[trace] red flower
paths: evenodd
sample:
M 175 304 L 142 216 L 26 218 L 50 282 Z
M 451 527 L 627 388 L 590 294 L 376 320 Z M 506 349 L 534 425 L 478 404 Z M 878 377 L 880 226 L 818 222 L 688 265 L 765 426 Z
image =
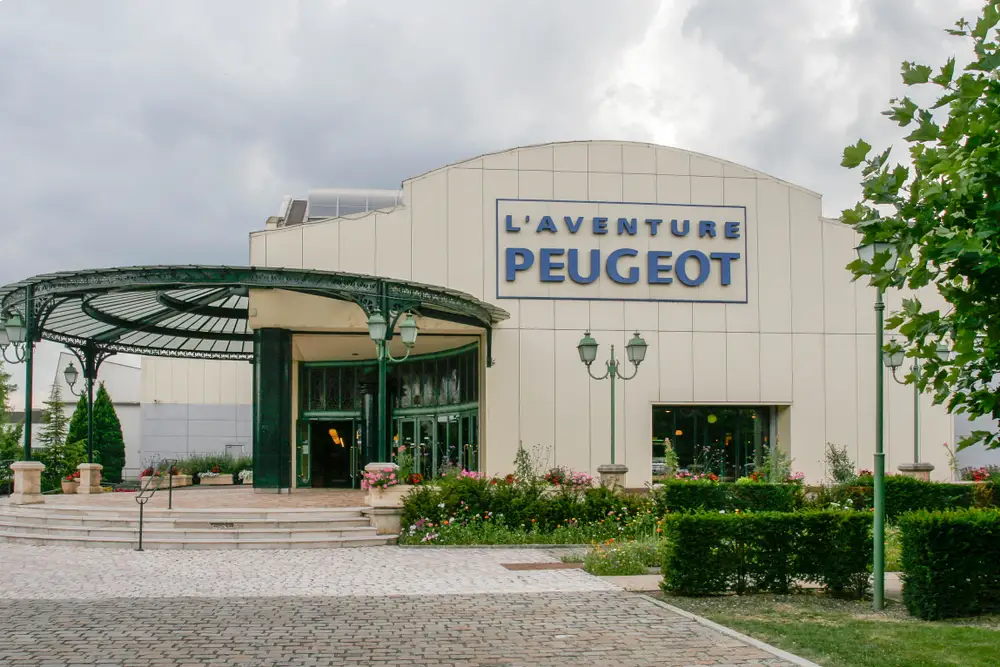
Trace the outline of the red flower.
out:
M 408 475 L 406 480 L 408 484 L 413 485 L 419 485 L 423 483 L 424 479 L 422 474 L 418 473 L 413 473 Z

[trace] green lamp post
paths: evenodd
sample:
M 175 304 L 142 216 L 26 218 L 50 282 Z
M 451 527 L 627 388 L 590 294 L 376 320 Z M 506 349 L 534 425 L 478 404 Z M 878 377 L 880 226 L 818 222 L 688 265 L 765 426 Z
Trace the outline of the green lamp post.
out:
M 391 326 L 380 309 L 369 314 L 368 321 L 369 335 L 376 345 L 378 368 L 378 452 L 379 462 L 388 462 L 388 430 L 386 425 L 388 408 L 387 403 L 387 368 L 389 363 L 398 363 L 404 361 L 409 355 L 417 339 L 418 329 L 416 322 L 411 314 L 407 312 L 404 320 L 399 326 L 400 337 L 406 349 L 405 355 L 397 359 L 392 356 L 389 349 L 395 323 L 399 319 L 399 315 L 395 316 Z
M 32 295 L 30 288 L 26 287 L 24 309 L 28 317 L 27 321 L 16 312 L 5 318 L 0 313 L 0 356 L 9 363 L 15 364 L 24 362 L 25 366 L 25 400 L 23 454 L 24 461 L 30 461 L 32 448 L 32 413 L 34 332 L 31 325 Z M 8 356 L 8 350 L 11 350 L 12 356 Z
M 611 429 L 610 437 L 611 453 L 611 464 L 616 465 L 615 430 L 616 419 L 615 406 L 616 395 L 615 390 L 615 382 L 617 378 L 625 381 L 633 379 L 637 374 L 639 366 L 644 359 L 648 345 L 637 331 L 626 346 L 627 357 L 634 367 L 632 374 L 627 376 L 623 375 L 620 370 L 620 363 L 615 357 L 615 348 L 613 344 L 610 348 L 610 357 L 606 364 L 606 372 L 599 376 L 592 374 L 591 367 L 597 357 L 598 343 L 587 330 L 577 347 L 581 361 L 585 364 L 590 377 L 597 380 L 610 379 L 611 411 L 610 419 Z
M 883 329 L 885 305 L 883 299 L 883 289 L 876 285 L 875 313 L 876 317 L 876 358 L 875 362 L 876 422 L 874 466 L 873 587 L 873 608 L 880 611 L 884 606 L 885 566 L 885 488 L 884 484 L 885 466 L 884 439 Z M 871 265 L 878 259 L 883 269 L 890 272 L 895 269 L 898 258 L 896 248 L 893 244 L 882 242 L 874 242 L 856 247 L 857 256 L 861 262 Z

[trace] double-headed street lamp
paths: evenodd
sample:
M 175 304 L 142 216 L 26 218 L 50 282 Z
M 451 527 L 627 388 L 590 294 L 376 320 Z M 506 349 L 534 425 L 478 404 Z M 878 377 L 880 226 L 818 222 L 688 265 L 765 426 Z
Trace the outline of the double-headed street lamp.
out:
M 626 346 L 627 357 L 634 367 L 633 374 L 626 376 L 620 373 L 620 363 L 615 357 L 615 347 L 611 344 L 610 351 L 610 357 L 606 364 L 606 373 L 600 376 L 594 375 L 591 371 L 591 367 L 597 357 L 598 343 L 587 331 L 577 347 L 581 361 L 586 365 L 588 375 L 592 378 L 598 380 L 610 379 L 611 387 L 611 409 L 610 424 L 611 464 L 615 466 L 615 426 L 616 422 L 615 405 L 615 382 L 617 378 L 626 381 L 635 377 L 639 366 L 644 359 L 648 345 L 637 331 Z
M 94 435 L 94 400 L 93 391 L 95 378 L 97 370 L 93 356 L 88 354 L 83 361 L 86 386 L 88 416 L 87 427 L 87 447 L 88 463 L 93 463 Z M 79 397 L 84 391 L 76 391 L 74 386 L 79 377 L 79 373 L 71 361 L 63 371 L 65 380 L 72 394 Z
M 904 464 L 900 469 L 909 472 L 929 472 L 934 469 L 930 463 L 920 463 L 919 440 L 919 406 L 920 390 L 919 386 L 920 374 L 920 361 L 918 357 L 914 357 L 912 370 L 914 379 L 913 427 L 914 431 L 913 450 L 913 464 Z M 902 366 L 905 356 L 905 350 L 892 338 L 888 348 L 883 355 L 883 364 L 891 370 L 893 380 L 902 385 L 907 384 L 905 379 L 899 379 L 896 374 L 897 369 Z M 936 354 L 941 361 L 946 362 L 950 359 L 951 353 L 950 349 L 944 342 L 940 342 L 936 349 Z
M 391 322 L 387 320 L 381 309 L 371 312 L 368 318 L 369 335 L 376 345 L 378 368 L 378 462 L 388 462 L 387 395 L 387 367 L 389 363 L 398 363 L 404 361 L 409 355 L 417 339 L 418 327 L 411 313 L 406 312 L 404 320 L 399 325 L 400 337 L 406 349 L 405 355 L 398 359 L 393 357 L 388 349 L 396 324 L 403 313 L 396 313 Z

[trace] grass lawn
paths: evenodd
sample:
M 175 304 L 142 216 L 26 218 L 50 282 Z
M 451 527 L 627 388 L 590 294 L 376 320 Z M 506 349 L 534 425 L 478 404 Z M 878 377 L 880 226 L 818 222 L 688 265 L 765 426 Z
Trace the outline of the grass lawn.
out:
M 758 595 L 703 598 L 687 598 L 658 594 L 660 598 L 671 604 L 721 624 L 827 667 L 995 667 L 1000 664 L 1000 616 L 983 617 L 946 622 L 926 622 L 909 617 L 901 603 L 890 601 L 882 613 L 872 612 L 869 602 L 846 601 L 831 599 L 819 594 L 804 594 L 789 596 Z

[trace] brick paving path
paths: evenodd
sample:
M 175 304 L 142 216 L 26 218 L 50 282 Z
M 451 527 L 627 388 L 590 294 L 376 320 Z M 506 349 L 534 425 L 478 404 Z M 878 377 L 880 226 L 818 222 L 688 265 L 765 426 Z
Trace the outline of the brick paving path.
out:
M 79 665 L 130 667 L 173 667 L 211 665 L 246 667 L 381 665 L 552 666 L 684 666 L 749 667 L 755 665 L 790 666 L 786 662 L 575 569 L 512 571 L 502 565 L 555 559 L 538 550 L 434 549 L 373 548 L 308 551 L 173 551 L 149 552 L 0 545 L 0 664 L 4 667 L 72 667 Z

